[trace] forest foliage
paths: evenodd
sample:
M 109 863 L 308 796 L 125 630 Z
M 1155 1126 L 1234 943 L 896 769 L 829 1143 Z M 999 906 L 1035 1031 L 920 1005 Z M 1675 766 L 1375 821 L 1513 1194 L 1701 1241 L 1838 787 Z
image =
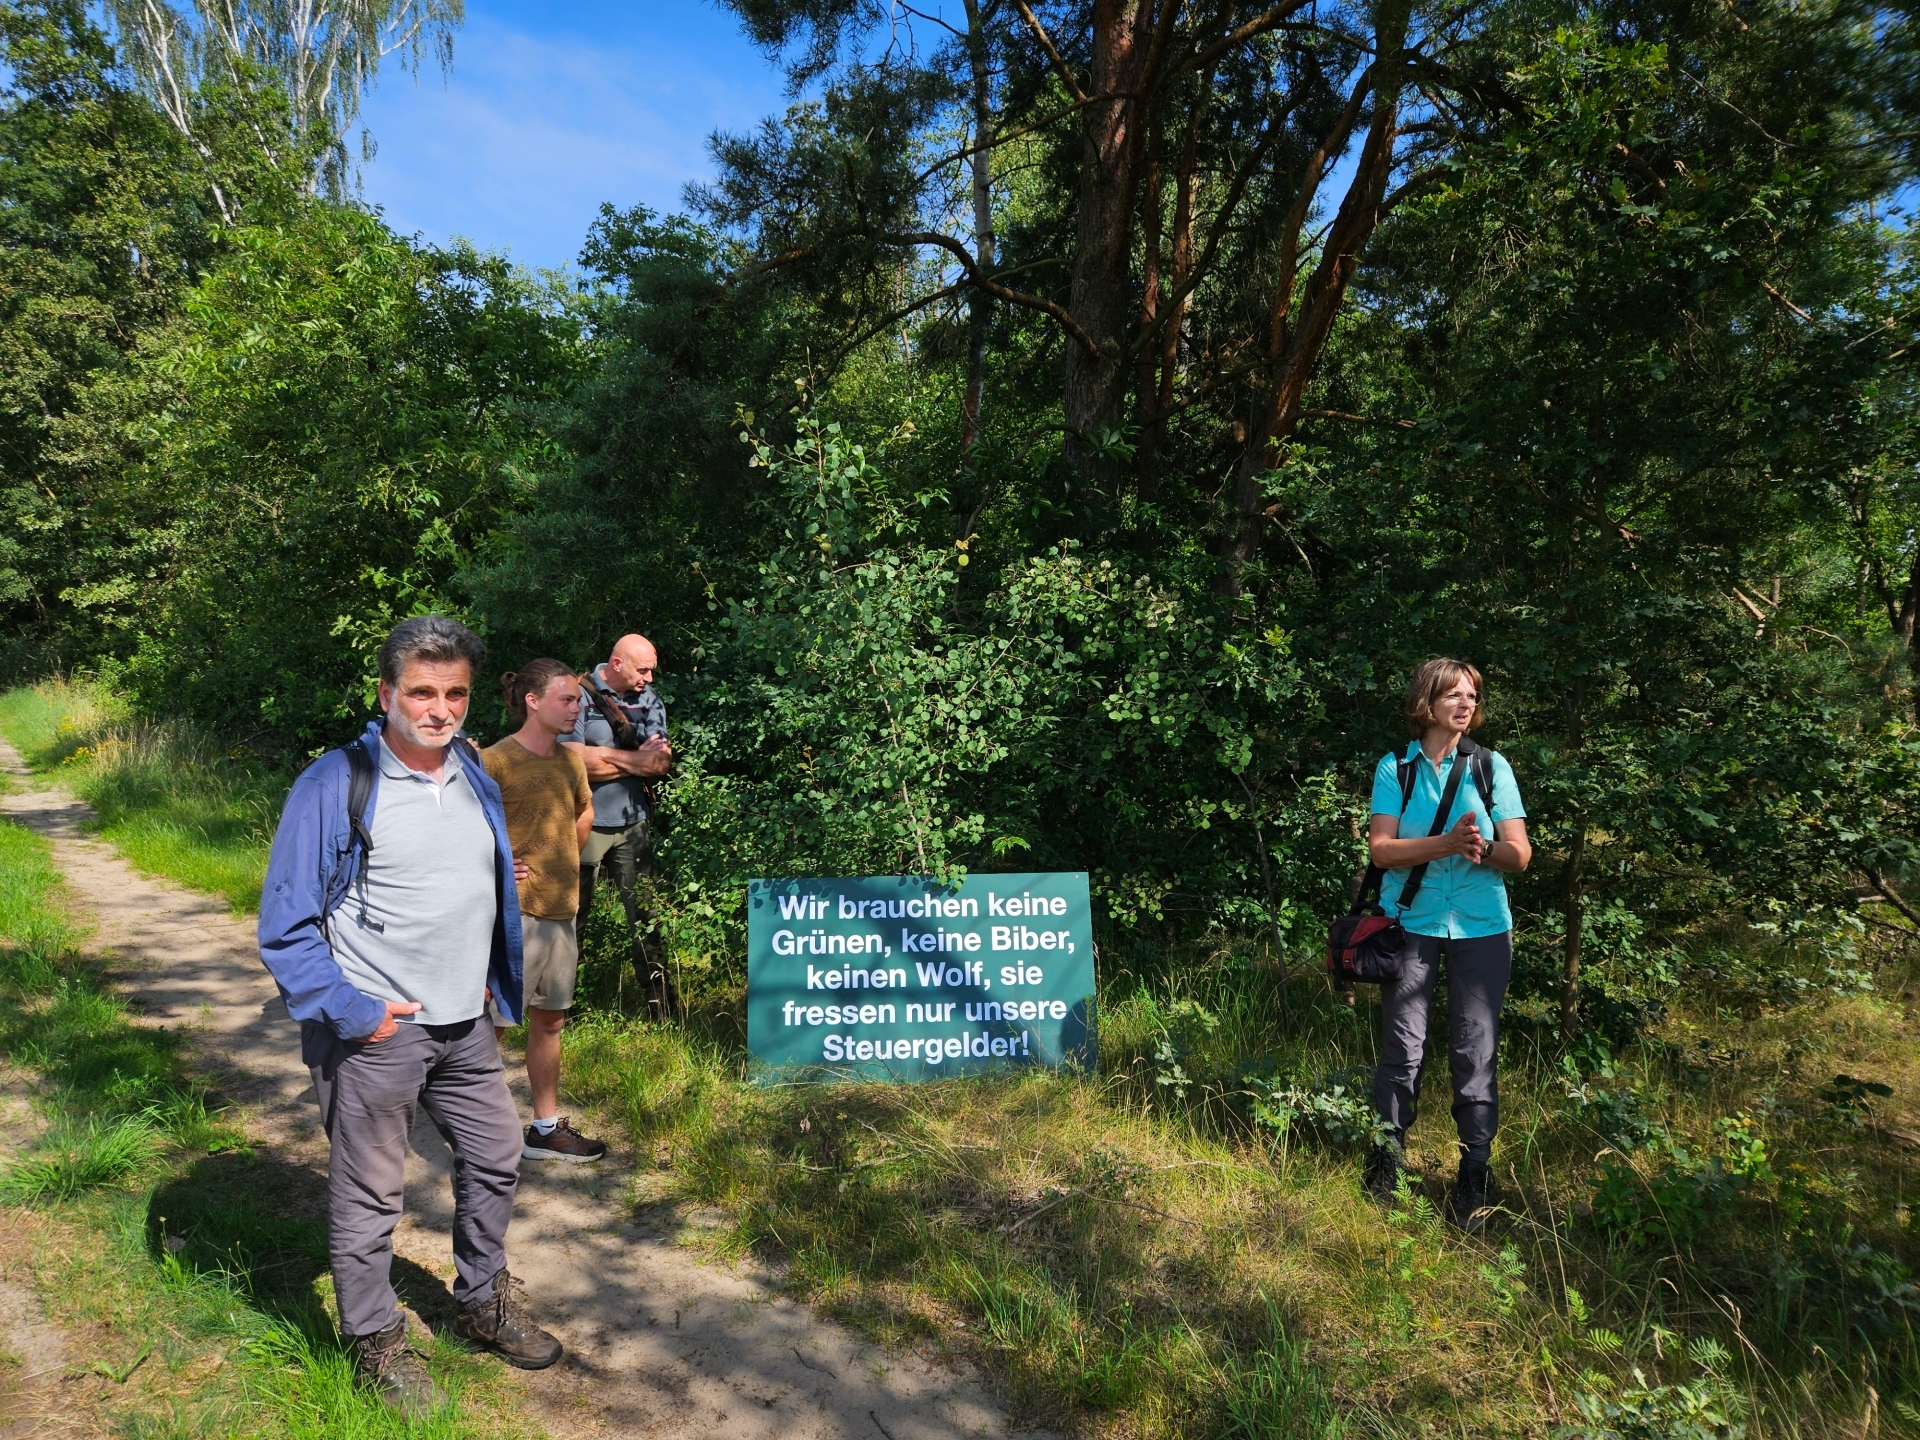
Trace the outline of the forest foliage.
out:
M 789 70 L 795 103 L 752 133 L 714 138 L 716 176 L 671 217 L 608 203 L 565 275 L 403 237 L 353 198 L 345 139 L 357 102 L 310 103 L 313 62 L 364 85 L 366 36 L 413 16 L 413 63 L 442 52 L 458 6 L 374 6 L 319 59 L 199 33 L 186 69 L 159 67 L 152 35 L 69 0 L 4 0 L 0 116 L 0 657 L 10 678 L 92 669 L 149 715 L 188 718 L 285 767 L 348 735 L 368 704 L 369 651 L 394 617 L 439 609 L 480 627 L 503 669 L 538 653 L 588 664 L 627 628 L 659 643 L 680 758 L 663 843 L 679 945 L 726 972 L 747 874 L 1085 868 L 1113 943 L 1255 935 L 1296 956 L 1347 894 L 1373 761 L 1403 736 L 1397 699 L 1411 664 L 1456 652 L 1488 672 L 1491 739 L 1516 765 L 1541 856 L 1517 889 L 1522 994 L 1599 1024 L 1654 996 L 1729 921 L 1757 927 L 1849 973 L 1882 926 L 1867 894 L 1914 919 L 1920 551 L 1914 393 L 1920 253 L 1899 209 L 1920 158 L 1912 17 L 1858 0 L 1488 0 L 1475 6 L 965 2 L 882 34 L 872 5 L 733 0 L 745 29 Z

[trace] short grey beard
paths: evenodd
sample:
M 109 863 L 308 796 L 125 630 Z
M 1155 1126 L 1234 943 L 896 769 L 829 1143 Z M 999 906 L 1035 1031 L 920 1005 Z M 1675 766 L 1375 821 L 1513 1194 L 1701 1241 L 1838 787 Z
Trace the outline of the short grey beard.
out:
M 423 736 L 409 721 L 392 709 L 386 712 L 388 724 L 395 729 L 411 744 L 424 748 L 446 749 L 451 743 L 452 735 L 442 741 L 434 741 Z

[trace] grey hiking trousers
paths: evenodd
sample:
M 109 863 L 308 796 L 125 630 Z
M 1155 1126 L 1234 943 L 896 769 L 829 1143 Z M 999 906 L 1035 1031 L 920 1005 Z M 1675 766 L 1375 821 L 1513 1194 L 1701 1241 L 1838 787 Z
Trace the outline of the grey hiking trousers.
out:
M 517 1183 L 523 1137 L 491 1025 L 485 1017 L 442 1027 L 403 1023 L 389 1039 L 377 1043 L 341 1041 L 323 1024 L 302 1024 L 302 1052 L 314 1080 L 324 1128 L 330 1141 L 329 1194 L 330 1257 L 341 1333 L 349 1338 L 383 1330 L 399 1317 L 398 1301 L 390 1279 L 393 1233 L 403 1209 L 405 1155 L 417 1106 L 423 1106 L 453 1153 L 455 1298 L 462 1306 L 485 1298 L 494 1275 L 506 1266 L 505 1241 Z
M 1453 1097 L 1452 1111 L 1460 1143 L 1468 1158 L 1485 1162 L 1498 1127 L 1497 1053 L 1499 1016 L 1512 968 L 1512 931 L 1458 940 L 1416 935 L 1417 959 L 1411 959 L 1398 980 L 1383 984 L 1381 1053 L 1375 1080 L 1375 1110 L 1401 1141 L 1414 1122 L 1432 1004 L 1444 951 L 1448 981 L 1448 1048 Z

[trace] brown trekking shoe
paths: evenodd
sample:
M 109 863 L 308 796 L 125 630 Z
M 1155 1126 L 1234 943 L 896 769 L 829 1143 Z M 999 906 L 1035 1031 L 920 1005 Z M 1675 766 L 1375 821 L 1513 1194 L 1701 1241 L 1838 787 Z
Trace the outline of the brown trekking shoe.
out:
M 524 1286 L 504 1268 L 493 1277 L 490 1297 L 465 1307 L 453 1323 L 455 1335 L 497 1355 L 516 1368 L 538 1370 L 549 1367 L 563 1356 L 562 1342 L 527 1319 L 516 1292 Z
M 357 1373 L 388 1407 L 413 1420 L 425 1419 L 446 1404 L 447 1397 L 434 1382 L 417 1353 L 409 1346 L 405 1316 L 401 1316 L 383 1331 L 347 1339 L 347 1347 Z
M 545 1161 L 554 1160 L 572 1163 L 590 1163 L 603 1157 L 608 1149 L 605 1143 L 582 1135 L 571 1127 L 570 1118 L 560 1118 L 551 1134 L 542 1135 L 530 1124 L 524 1132 L 522 1158 L 528 1160 Z

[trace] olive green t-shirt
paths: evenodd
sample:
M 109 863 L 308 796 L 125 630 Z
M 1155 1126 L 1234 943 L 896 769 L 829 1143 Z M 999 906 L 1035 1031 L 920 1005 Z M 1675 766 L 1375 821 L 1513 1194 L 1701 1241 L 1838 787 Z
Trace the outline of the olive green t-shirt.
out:
M 544 919 L 568 919 L 577 912 L 579 888 L 579 849 L 575 819 L 582 808 L 591 804 L 591 790 L 584 761 L 578 752 L 560 745 L 552 757 L 536 756 L 511 736 L 482 751 L 483 767 L 502 792 L 512 852 L 529 867 L 529 876 L 518 886 L 521 912 Z

